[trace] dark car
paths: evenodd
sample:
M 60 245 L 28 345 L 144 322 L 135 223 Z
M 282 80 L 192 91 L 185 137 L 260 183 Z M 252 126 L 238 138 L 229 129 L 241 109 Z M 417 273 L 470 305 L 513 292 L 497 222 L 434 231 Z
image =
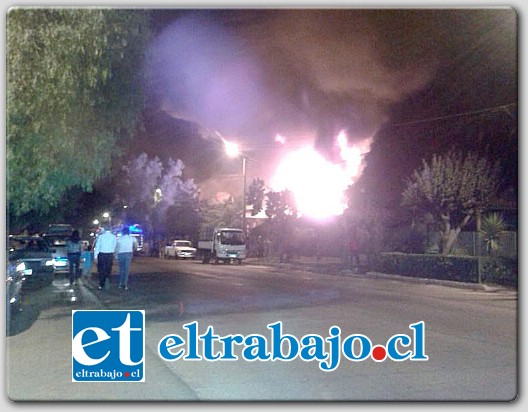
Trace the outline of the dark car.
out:
M 16 263 L 25 263 L 25 277 L 29 283 L 42 283 L 44 284 L 51 283 L 53 279 L 53 263 L 52 250 L 44 239 L 36 236 L 8 236 L 8 243 L 9 262 Z
M 73 230 L 74 229 L 72 225 L 68 224 L 50 224 L 46 232 L 46 235 L 51 236 L 57 235 L 60 236 L 70 236 Z
M 25 279 L 26 266 L 24 262 L 15 261 L 13 262 L 8 261 L 6 271 L 6 313 L 7 331 L 9 331 L 11 318 L 21 311 L 22 293 L 22 286 Z
M 62 235 L 46 235 L 42 238 L 48 243 L 48 245 L 52 251 L 53 263 L 53 268 L 55 273 L 66 273 L 69 271 L 69 267 L 67 251 L 67 241 L 70 236 Z

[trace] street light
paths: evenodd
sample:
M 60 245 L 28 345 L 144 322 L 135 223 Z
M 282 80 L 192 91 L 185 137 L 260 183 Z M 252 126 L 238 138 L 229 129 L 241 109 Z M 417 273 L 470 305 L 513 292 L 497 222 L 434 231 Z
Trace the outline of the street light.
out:
M 230 142 L 224 139 L 222 139 L 224 143 L 226 154 L 230 157 L 242 157 L 242 169 L 243 181 L 242 204 L 242 217 L 244 237 L 248 236 L 247 235 L 246 214 L 246 163 L 247 157 L 241 152 L 238 143 Z
M 154 197 L 154 201 L 155 203 L 159 203 L 162 199 L 163 195 L 161 190 L 162 189 L 158 188 L 155 190 Z
M 109 212 L 104 212 L 102 216 L 104 216 L 102 217 L 108 220 L 108 224 L 111 228 L 111 216 Z

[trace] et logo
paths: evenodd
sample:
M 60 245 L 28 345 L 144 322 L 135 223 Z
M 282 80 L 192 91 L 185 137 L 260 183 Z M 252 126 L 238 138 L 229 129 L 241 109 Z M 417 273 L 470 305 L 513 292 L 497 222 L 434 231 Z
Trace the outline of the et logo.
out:
M 144 310 L 73 310 L 72 315 L 72 382 L 144 382 L 145 335 Z

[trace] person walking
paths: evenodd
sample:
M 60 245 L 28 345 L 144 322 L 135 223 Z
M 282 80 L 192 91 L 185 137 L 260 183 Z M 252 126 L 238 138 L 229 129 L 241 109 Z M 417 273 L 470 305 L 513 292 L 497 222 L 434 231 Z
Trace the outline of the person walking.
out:
M 92 248 L 89 243 L 81 254 L 83 262 L 83 266 L 82 270 L 83 276 L 90 276 L 92 272 L 93 260 L 93 255 Z
M 105 226 L 102 233 L 97 237 L 94 248 L 94 258 L 96 262 L 99 278 L 99 285 L 98 289 L 101 290 L 105 287 L 107 277 L 109 282 L 112 269 L 114 254 L 116 250 L 116 236 Z
M 66 243 L 67 249 L 67 254 L 69 266 L 69 276 L 70 286 L 72 286 L 80 275 L 80 260 L 82 249 L 82 244 L 78 230 L 73 230 L 71 235 L 68 239 Z
M 127 290 L 128 288 L 128 281 L 130 265 L 133 257 L 134 248 L 135 250 L 138 246 L 138 243 L 135 237 L 134 237 L 129 234 L 129 227 L 124 227 L 121 232 L 121 236 L 117 240 L 117 246 L 116 251 L 118 260 L 119 270 L 119 282 L 118 287 Z

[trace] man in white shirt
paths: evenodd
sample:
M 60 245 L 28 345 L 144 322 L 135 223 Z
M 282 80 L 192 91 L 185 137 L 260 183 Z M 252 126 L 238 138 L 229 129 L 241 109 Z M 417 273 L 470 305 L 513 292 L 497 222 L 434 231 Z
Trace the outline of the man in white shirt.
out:
M 94 258 L 96 261 L 99 277 L 99 290 L 103 289 L 105 285 L 107 276 L 110 281 L 110 278 L 114 255 L 116 248 L 116 236 L 107 228 L 103 228 L 103 232 L 97 237 L 94 248 Z
M 130 264 L 132 260 L 134 250 L 138 247 L 138 244 L 136 238 L 130 235 L 128 226 L 122 229 L 121 236 L 117 240 L 117 247 L 116 251 L 118 260 L 119 268 L 119 288 L 128 289 L 128 280 Z

